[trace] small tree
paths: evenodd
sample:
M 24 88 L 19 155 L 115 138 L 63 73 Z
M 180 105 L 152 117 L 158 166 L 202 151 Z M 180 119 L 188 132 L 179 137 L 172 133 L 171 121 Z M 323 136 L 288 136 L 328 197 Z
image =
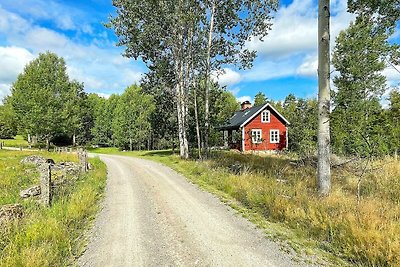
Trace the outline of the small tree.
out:
M 15 115 L 11 105 L 6 103 L 5 105 L 0 105 L 0 138 L 11 138 L 15 136 L 17 132 L 15 117 Z
M 259 92 L 255 95 L 254 102 L 254 106 L 257 106 L 262 105 L 266 103 L 267 103 L 268 100 L 264 93 L 260 92 Z
M 132 151 L 135 144 L 139 149 L 143 143 L 148 140 L 149 135 L 151 131 L 151 127 L 150 118 L 155 108 L 153 97 L 142 92 L 141 88 L 135 85 L 132 85 L 126 89 L 119 99 L 116 107 L 114 120 L 113 121 L 113 130 L 116 143 L 118 146 L 126 148 L 127 147 Z
M 47 52 L 41 54 L 27 65 L 22 74 L 19 75 L 17 81 L 12 85 L 10 102 L 13 107 L 19 127 L 21 130 L 29 134 L 37 135 L 42 139 L 46 141 L 46 147 L 49 148 L 50 139 L 58 134 L 62 133 L 66 127 L 63 114 L 70 92 L 76 90 L 76 84 L 70 82 L 69 78 L 66 72 L 66 65 L 64 59 L 53 53 Z

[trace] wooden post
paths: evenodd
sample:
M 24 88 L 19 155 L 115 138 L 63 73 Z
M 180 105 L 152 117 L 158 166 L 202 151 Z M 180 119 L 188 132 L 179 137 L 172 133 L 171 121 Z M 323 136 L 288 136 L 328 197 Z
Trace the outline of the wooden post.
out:
M 19 147 L 20 151 L 24 150 L 22 148 L 22 146 Z
M 0 149 L 4 148 L 3 147 L 3 143 L 4 142 L 0 141 Z
M 51 189 L 51 164 L 44 164 L 40 169 L 40 179 L 41 197 L 41 201 L 42 205 L 44 205 L 48 207 L 51 205 L 52 194 Z

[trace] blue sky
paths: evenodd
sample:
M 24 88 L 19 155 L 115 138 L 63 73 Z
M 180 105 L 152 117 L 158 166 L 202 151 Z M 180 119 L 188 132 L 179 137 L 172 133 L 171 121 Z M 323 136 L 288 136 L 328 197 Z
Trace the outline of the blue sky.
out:
M 121 93 L 128 85 L 139 82 L 142 74 L 148 71 L 142 62 L 122 57 L 123 48 L 115 46 L 116 38 L 111 30 L 106 29 L 102 24 L 114 10 L 110 0 L 90 0 L 82 1 L 64 0 L 0 0 L 0 99 L 8 94 L 11 85 L 23 69 L 24 65 L 37 56 L 39 52 L 52 51 L 65 58 L 70 77 L 85 83 L 86 92 L 95 92 L 105 96 L 115 93 Z M 290 92 L 299 97 L 315 97 L 317 93 L 316 67 L 317 59 L 317 0 L 284 0 L 275 16 L 273 28 L 264 42 L 252 41 L 247 46 L 258 51 L 258 56 L 251 70 L 241 71 L 233 66 L 228 66 L 224 74 L 216 79 L 234 93 L 239 100 L 251 100 L 257 92 L 261 91 L 274 100 L 283 100 Z M 332 0 L 332 16 L 331 20 L 332 46 L 338 33 L 347 27 L 354 17 L 346 12 L 346 0 Z M 384 72 L 392 86 L 400 82 L 400 74 L 389 68 Z M 394 41 L 398 43 L 400 39 L 398 30 Z

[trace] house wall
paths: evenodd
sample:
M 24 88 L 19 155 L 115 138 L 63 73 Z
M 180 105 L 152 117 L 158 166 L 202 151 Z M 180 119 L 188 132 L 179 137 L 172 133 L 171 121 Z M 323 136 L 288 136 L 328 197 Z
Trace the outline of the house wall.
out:
M 265 123 L 261 122 L 261 116 L 262 112 L 246 125 L 244 127 L 244 131 L 245 151 L 249 151 L 254 150 L 258 151 L 267 150 L 281 150 L 285 148 L 287 143 L 286 137 L 286 133 L 287 129 L 284 122 L 280 120 L 276 113 L 272 109 L 267 108 L 270 112 L 270 123 Z M 252 144 L 251 129 L 262 129 L 262 143 L 256 144 Z M 270 144 L 270 130 L 279 130 L 280 138 L 280 142 L 276 144 Z

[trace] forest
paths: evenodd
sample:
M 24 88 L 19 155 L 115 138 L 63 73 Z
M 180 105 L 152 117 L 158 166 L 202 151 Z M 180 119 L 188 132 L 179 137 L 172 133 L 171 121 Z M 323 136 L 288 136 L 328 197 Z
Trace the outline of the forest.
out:
M 85 91 L 83 83 L 69 79 L 65 60 L 51 51 L 42 53 L 28 64 L 12 86 L 10 95 L 4 99 L 0 109 L 0 138 L 11 138 L 17 134 L 23 135 L 32 145 L 74 145 L 115 146 L 125 150 L 177 148 L 182 158 L 189 158 L 189 149 L 200 151 L 198 157 L 206 155 L 210 148 L 223 146 L 222 133 L 217 129 L 239 108 L 239 104 L 231 92 L 217 83 L 215 77 L 223 73 L 226 65 L 234 65 L 244 69 L 250 68 L 257 52 L 247 49 L 246 41 L 253 38 L 265 39 L 272 26 L 272 12 L 278 7 L 275 1 L 251 1 L 247 4 L 232 2 L 228 5 L 215 2 L 189 1 L 181 2 L 176 9 L 173 3 L 162 5 L 138 1 L 128 5 L 125 0 L 118 0 L 113 2 L 117 12 L 105 26 L 113 29 L 119 40 L 117 45 L 125 47 L 124 55 L 129 58 L 141 58 L 149 68 L 139 84 L 131 84 L 121 95 L 113 94 L 107 99 Z M 332 52 L 333 71 L 329 117 L 332 152 L 338 155 L 366 157 L 371 156 L 397 155 L 400 144 L 400 94 L 398 85 L 389 84 L 382 72 L 388 67 L 394 67 L 400 60 L 400 46 L 391 40 L 400 15 L 394 0 L 380 6 L 374 2 L 349 1 L 349 11 L 356 15 L 355 21 L 338 36 Z M 317 149 L 318 101 L 313 98 L 301 99 L 290 93 L 285 99 L 275 100 L 268 98 L 268 88 L 261 88 L 254 98 L 254 106 L 269 102 L 291 122 L 289 130 L 289 151 L 301 155 L 313 155 Z M 129 30 L 125 25 L 134 22 Z
M 73 145 L 83 146 L 92 145 L 104 147 L 115 146 L 125 150 L 145 150 L 177 148 L 179 141 L 175 99 L 173 90 L 154 87 L 145 79 L 140 85 L 133 85 L 125 89 L 124 93 L 120 95 L 113 94 L 107 99 L 92 93 L 85 93 L 83 84 L 69 79 L 64 59 L 47 51 L 28 64 L 13 86 L 12 94 L 4 100 L 4 104 L 0 106 L 0 138 L 12 138 L 18 133 L 26 138 L 30 137 L 32 145 L 51 143 L 58 146 Z M 395 155 L 400 147 L 400 91 L 394 87 L 388 96 L 384 96 L 386 80 L 380 72 L 384 65 L 377 58 L 374 63 L 383 65 L 380 69 L 366 74 L 371 80 L 362 80 L 360 86 L 351 82 L 352 89 L 342 75 L 334 79 L 338 89 L 333 94 L 331 121 L 332 149 L 338 155 L 376 156 Z M 316 152 L 318 107 L 316 98 L 302 99 L 290 94 L 282 101 L 274 101 L 260 91 L 254 98 L 256 106 L 269 102 L 291 122 L 289 129 L 289 151 L 302 155 L 310 155 Z M 233 94 L 213 81 L 210 87 L 210 122 L 209 147 L 221 147 L 223 143 L 222 132 L 218 130 L 218 126 L 223 124 L 240 106 Z M 188 113 L 188 138 L 191 149 L 197 149 L 196 125 L 199 125 L 201 145 L 202 150 L 204 145 L 203 139 L 205 128 L 204 87 L 202 82 L 196 92 L 192 90 L 188 93 L 189 100 Z M 346 64 L 335 56 L 335 64 Z M 364 87 L 364 83 L 371 83 L 374 87 Z M 378 81 L 381 87 L 377 90 L 375 86 Z M 339 43 L 341 49 L 347 43 Z

